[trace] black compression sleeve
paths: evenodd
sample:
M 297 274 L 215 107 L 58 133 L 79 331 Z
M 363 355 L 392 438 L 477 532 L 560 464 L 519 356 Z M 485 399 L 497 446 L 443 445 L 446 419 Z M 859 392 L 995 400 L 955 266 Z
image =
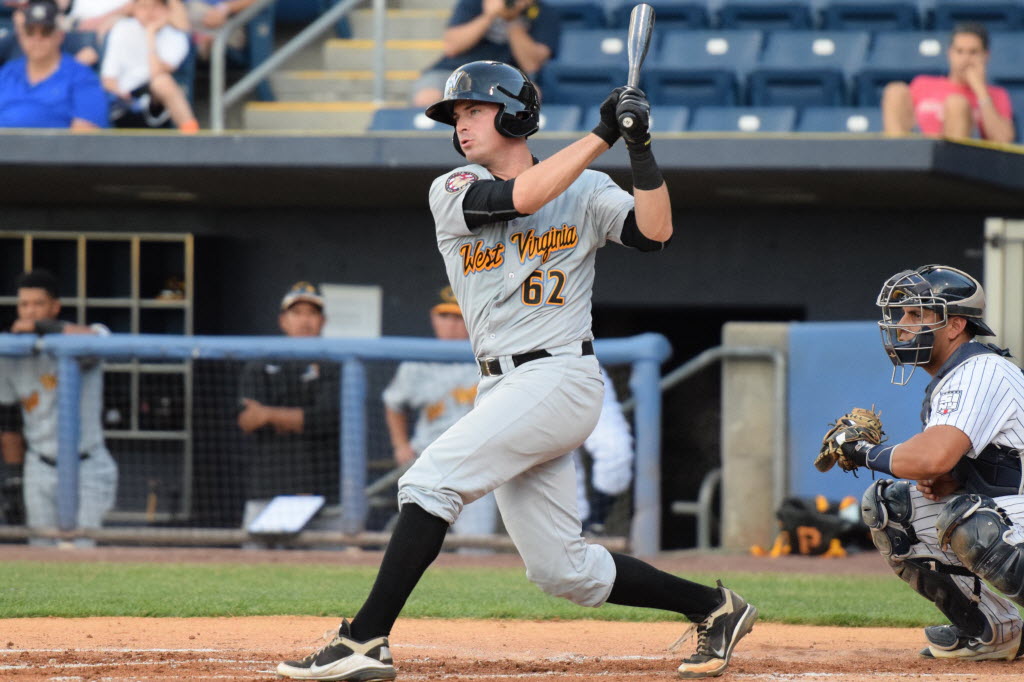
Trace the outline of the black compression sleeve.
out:
M 671 238 L 664 242 L 653 240 L 647 237 L 640 231 L 635 219 L 635 212 L 631 210 L 627 215 L 624 221 L 621 236 L 621 243 L 626 246 L 645 252 L 658 251 L 663 250 L 670 242 Z
M 493 223 L 511 220 L 526 215 L 516 211 L 513 200 L 513 190 L 515 179 L 505 181 L 491 180 L 482 180 L 475 182 L 468 188 L 462 205 L 464 218 L 468 227 L 472 229 Z

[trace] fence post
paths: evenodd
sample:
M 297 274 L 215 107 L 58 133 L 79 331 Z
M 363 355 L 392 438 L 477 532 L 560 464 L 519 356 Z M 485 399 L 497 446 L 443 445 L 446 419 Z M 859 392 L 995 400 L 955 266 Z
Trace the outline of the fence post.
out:
M 57 389 L 57 501 L 58 527 L 65 531 L 74 530 L 77 526 L 79 495 L 79 465 L 81 373 L 78 358 L 68 355 L 62 354 L 57 357 L 58 366 Z
M 343 362 L 341 388 L 341 454 L 341 482 L 342 528 L 345 533 L 357 533 L 364 530 L 368 509 L 366 493 L 367 448 L 365 395 L 367 383 L 365 366 L 359 358 L 348 358 Z
M 661 515 L 660 434 L 662 409 L 659 390 L 660 366 L 659 360 L 645 359 L 634 363 L 630 383 L 631 388 L 636 400 L 635 424 L 636 472 L 635 477 L 634 514 L 631 526 L 632 551 L 637 555 L 650 556 L 660 552 Z

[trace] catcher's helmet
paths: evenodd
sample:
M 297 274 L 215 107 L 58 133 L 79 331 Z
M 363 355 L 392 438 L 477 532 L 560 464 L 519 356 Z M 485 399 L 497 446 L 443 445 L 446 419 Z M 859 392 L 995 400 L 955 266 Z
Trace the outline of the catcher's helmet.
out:
M 453 107 L 457 101 L 476 101 L 496 103 L 500 107 L 493 124 L 502 135 L 509 137 L 527 137 L 538 131 L 540 116 L 540 103 L 536 87 L 522 71 L 505 63 L 493 61 L 476 61 L 464 65 L 455 70 L 446 82 L 443 99 L 427 108 L 425 114 L 431 119 L 454 126 Z M 452 137 L 456 150 L 462 155 L 456 132 Z
M 957 316 L 966 318 L 968 331 L 974 336 L 994 336 L 995 332 L 984 322 L 985 294 L 981 284 L 969 274 L 952 267 L 940 265 L 926 265 L 913 270 L 908 270 L 895 274 L 886 281 L 879 294 L 876 303 L 882 310 L 882 319 L 879 323 L 884 347 L 894 366 L 893 383 L 906 384 L 913 372 L 913 368 L 897 382 L 895 367 L 924 365 L 930 361 L 934 343 L 934 332 L 946 326 L 950 317 Z M 901 324 L 905 308 L 920 308 L 936 312 L 939 318 L 926 326 L 916 323 Z M 900 341 L 900 333 L 912 335 L 908 341 Z

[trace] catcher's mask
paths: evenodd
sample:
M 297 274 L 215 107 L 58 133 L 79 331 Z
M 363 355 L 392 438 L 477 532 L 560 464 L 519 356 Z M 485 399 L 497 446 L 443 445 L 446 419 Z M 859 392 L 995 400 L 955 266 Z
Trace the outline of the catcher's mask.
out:
M 539 129 L 540 117 L 540 103 L 537 89 L 524 72 L 515 67 L 496 61 L 476 61 L 464 65 L 455 70 L 446 82 L 443 99 L 427 108 L 425 113 L 429 118 L 454 127 L 453 107 L 459 101 L 491 102 L 500 105 L 494 121 L 495 127 L 503 136 L 517 138 L 530 136 Z M 458 153 L 464 157 L 456 130 L 453 134 L 453 145 Z
M 891 382 L 898 385 L 907 385 L 917 366 L 930 362 L 935 341 L 935 332 L 945 327 L 951 317 L 957 316 L 966 318 L 968 332 L 973 336 L 994 336 L 995 334 L 984 321 L 985 295 L 981 284 L 967 273 L 951 267 L 939 265 L 926 265 L 913 270 L 908 270 L 895 274 L 886 281 L 879 294 L 876 303 L 882 310 L 882 318 L 879 324 L 884 348 L 894 366 Z M 925 310 L 936 313 L 936 320 L 923 323 L 921 319 Z M 911 309 L 910 319 L 904 320 L 907 309 Z M 915 309 L 918 314 L 913 320 Z

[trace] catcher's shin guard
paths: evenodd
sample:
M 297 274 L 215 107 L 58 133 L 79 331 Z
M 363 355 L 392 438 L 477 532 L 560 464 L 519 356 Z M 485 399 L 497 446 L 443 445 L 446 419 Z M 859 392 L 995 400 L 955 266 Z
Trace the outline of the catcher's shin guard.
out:
M 871 530 L 872 540 L 895 573 L 913 589 L 935 605 L 952 623 L 971 636 L 981 637 L 987 623 L 976 602 L 964 593 L 950 574 L 968 575 L 967 569 L 945 565 L 933 560 L 908 559 L 911 547 L 919 541 L 912 525 L 913 510 L 909 482 L 884 479 L 873 483 L 864 493 L 861 507 L 862 517 Z
M 1024 548 L 1019 544 L 1012 544 L 1006 539 L 1013 526 L 1005 511 L 990 497 L 977 494 L 964 494 L 956 497 L 944 506 L 936 522 L 940 545 L 951 549 L 968 569 L 987 581 L 1009 599 L 1020 605 L 1024 605 Z

